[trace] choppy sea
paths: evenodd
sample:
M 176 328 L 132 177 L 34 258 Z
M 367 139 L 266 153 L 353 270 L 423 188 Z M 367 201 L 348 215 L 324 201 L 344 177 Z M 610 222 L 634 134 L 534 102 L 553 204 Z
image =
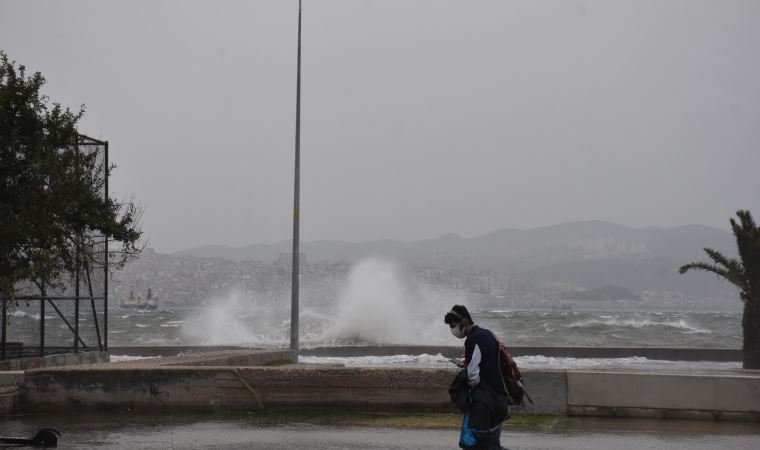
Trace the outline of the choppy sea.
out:
M 536 310 L 482 310 L 473 312 L 476 322 L 500 335 L 510 346 L 653 347 L 716 348 L 741 348 L 741 312 L 594 311 Z M 185 309 L 149 310 L 113 310 L 109 319 L 109 345 L 115 346 L 188 345 L 240 345 L 262 347 L 284 347 L 288 345 L 290 325 L 286 312 L 272 311 L 228 311 Z M 333 314 L 304 311 L 301 317 L 301 333 L 302 347 L 342 346 L 397 344 L 461 346 L 442 322 L 442 314 L 408 317 L 387 323 L 388 319 L 378 318 L 377 327 L 365 333 L 356 331 L 367 327 L 353 327 L 337 322 Z M 517 358 L 522 368 L 573 367 L 606 368 L 644 368 L 664 370 L 729 370 L 739 368 L 741 363 L 716 363 L 658 361 L 641 358 L 556 358 L 537 355 Z M 340 363 L 352 366 L 389 366 L 448 367 L 447 359 L 440 355 L 398 355 L 343 358 L 301 356 L 303 362 L 326 363 Z
M 675 312 L 488 310 L 472 312 L 476 321 L 481 325 L 492 330 L 513 346 L 569 346 L 735 348 L 741 347 L 741 312 Z M 240 311 L 215 318 L 212 312 L 191 309 L 139 310 L 112 310 L 109 316 L 109 343 L 114 346 L 145 345 L 244 345 L 269 347 L 287 345 L 290 327 L 289 320 L 286 313 L 258 311 Z M 305 346 L 406 344 L 415 345 L 458 345 L 456 339 L 451 337 L 441 317 L 420 317 L 416 323 L 414 317 L 397 318 L 395 322 L 387 324 L 379 323 L 377 329 L 363 335 L 341 323 L 336 323 L 330 314 L 321 314 L 307 311 L 301 315 L 301 338 Z M 341 335 L 340 329 L 349 330 Z

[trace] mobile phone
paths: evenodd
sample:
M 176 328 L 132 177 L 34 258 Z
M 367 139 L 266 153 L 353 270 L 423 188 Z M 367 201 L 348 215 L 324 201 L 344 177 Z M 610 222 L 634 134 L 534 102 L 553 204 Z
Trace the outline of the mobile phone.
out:
M 464 367 L 464 365 L 461 359 L 454 358 L 450 358 L 447 360 L 459 367 Z

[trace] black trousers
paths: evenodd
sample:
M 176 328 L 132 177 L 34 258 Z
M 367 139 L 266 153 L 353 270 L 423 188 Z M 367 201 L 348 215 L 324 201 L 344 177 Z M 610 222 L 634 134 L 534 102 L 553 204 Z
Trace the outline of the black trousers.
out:
M 500 438 L 501 432 L 501 425 L 509 416 L 509 407 L 505 396 L 500 395 L 488 386 L 477 385 L 472 394 L 472 401 L 469 406 L 470 422 L 470 426 L 475 432 L 477 443 L 472 449 L 501 450 Z

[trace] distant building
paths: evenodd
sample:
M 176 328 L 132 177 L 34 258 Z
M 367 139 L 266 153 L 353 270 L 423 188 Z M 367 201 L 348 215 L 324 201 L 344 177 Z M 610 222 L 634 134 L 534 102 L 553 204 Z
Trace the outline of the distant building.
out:
M 292 253 L 279 253 L 277 264 L 281 266 L 288 266 L 288 267 L 292 265 Z M 306 257 L 305 253 L 299 253 L 299 265 L 302 266 L 306 264 Z

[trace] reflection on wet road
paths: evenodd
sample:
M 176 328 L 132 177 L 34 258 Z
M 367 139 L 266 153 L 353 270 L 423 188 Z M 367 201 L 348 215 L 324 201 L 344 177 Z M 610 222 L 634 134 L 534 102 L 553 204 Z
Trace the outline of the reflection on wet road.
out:
M 0 419 L 0 435 L 32 435 L 37 428 L 51 425 L 63 432 L 58 448 L 67 449 L 304 449 L 456 449 L 457 430 L 365 428 L 354 427 L 346 428 L 298 424 L 271 426 L 263 426 L 249 422 L 242 418 L 223 420 L 209 416 L 199 417 L 160 415 L 155 416 L 106 414 L 102 415 L 71 416 L 45 415 L 7 417 Z M 501 443 L 513 450 L 575 450 L 642 449 L 675 450 L 754 449 L 760 448 L 760 424 L 720 423 L 713 422 L 604 419 L 571 419 L 549 429 L 514 430 L 507 425 Z

